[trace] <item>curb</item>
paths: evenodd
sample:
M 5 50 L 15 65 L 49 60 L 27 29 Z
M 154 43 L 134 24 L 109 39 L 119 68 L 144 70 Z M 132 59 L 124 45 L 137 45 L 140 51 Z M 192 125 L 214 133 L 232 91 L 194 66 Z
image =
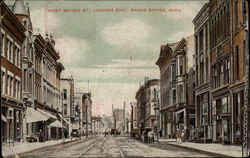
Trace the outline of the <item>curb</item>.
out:
M 214 157 L 234 157 L 232 156 L 226 155 L 212 152 L 199 149 L 185 146 L 180 146 L 175 144 L 164 142 L 159 142 L 162 144 L 166 144 L 177 147 L 190 150 L 193 151 L 206 154 Z
M 72 143 L 73 145 L 76 144 L 87 141 L 88 140 L 92 138 L 87 138 L 89 139 L 80 139 L 72 140 L 62 143 L 60 143 L 52 145 L 46 146 L 39 148 L 28 151 L 23 152 L 7 156 L 2 156 L 5 158 L 12 158 L 17 156 L 15 155 L 21 156 L 25 154 L 41 150 L 48 148 L 55 147 L 62 145 L 68 144 Z

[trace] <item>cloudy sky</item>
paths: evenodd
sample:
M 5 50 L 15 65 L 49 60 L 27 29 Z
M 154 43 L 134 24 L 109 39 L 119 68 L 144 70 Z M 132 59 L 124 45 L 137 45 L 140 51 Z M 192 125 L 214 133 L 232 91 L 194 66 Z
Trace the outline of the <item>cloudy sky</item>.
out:
M 61 76 L 66 77 L 73 75 L 75 81 L 75 88 L 81 89 L 83 92 L 88 90 L 88 79 L 89 81 L 89 89 L 92 93 L 93 109 L 95 115 L 102 114 L 110 115 L 112 103 L 116 107 L 122 107 L 125 100 L 129 111 L 129 102 L 135 101 L 135 94 L 139 87 L 139 83 L 143 83 L 145 76 L 151 78 L 159 78 L 159 69 L 155 64 L 160 52 L 160 45 L 180 40 L 181 38 L 193 34 L 193 28 L 192 20 L 199 10 L 207 1 L 156 1 L 152 2 L 148 1 L 124 1 L 120 2 L 114 1 L 55 1 L 28 1 L 30 7 L 33 26 L 35 29 L 39 28 L 39 32 L 44 35 L 46 31 L 53 34 L 56 41 L 56 50 L 60 50 L 61 60 L 66 69 Z M 62 13 L 64 12 L 53 13 L 46 11 L 49 9 L 88 9 L 93 11 L 95 9 L 106 9 L 109 8 L 127 8 L 129 12 L 108 12 Z M 182 10 L 177 12 L 130 12 L 131 8 L 163 8 L 167 9 L 176 8 Z

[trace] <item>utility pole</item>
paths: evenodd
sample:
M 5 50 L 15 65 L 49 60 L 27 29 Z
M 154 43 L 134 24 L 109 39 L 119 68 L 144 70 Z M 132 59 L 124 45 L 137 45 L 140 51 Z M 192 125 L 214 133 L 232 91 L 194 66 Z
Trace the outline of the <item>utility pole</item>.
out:
M 124 102 L 123 113 L 123 134 L 125 134 L 125 112 L 126 102 Z
M 249 124 L 250 118 L 249 114 L 250 110 L 249 103 L 250 103 L 249 98 L 250 93 L 249 90 L 250 85 L 249 78 L 250 75 L 249 70 L 250 65 L 249 58 L 249 27 L 249 13 L 246 13 L 248 18 L 248 23 L 246 20 L 246 24 L 248 24 L 245 29 L 246 31 L 246 45 L 244 49 L 245 57 L 245 87 L 244 92 L 245 96 L 244 101 L 245 99 L 243 118 L 243 134 L 242 151 L 242 156 L 245 157 L 249 156 L 250 149 L 250 144 L 249 140 L 250 134 L 249 132 L 250 128 L 250 122 Z M 247 2 L 248 4 L 249 5 L 244 5 L 246 6 L 250 5 L 249 4 L 249 0 L 243 0 L 243 3 Z
M 86 97 L 85 102 L 85 106 L 86 120 L 86 138 L 88 138 L 88 102 L 87 98 L 88 100 L 88 95 L 86 94 L 85 93 Z

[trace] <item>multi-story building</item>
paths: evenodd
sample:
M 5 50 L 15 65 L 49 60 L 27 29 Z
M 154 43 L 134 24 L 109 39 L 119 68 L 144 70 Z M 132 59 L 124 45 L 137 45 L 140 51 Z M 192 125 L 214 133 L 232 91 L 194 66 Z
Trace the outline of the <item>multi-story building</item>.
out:
M 194 92 L 195 81 L 194 72 L 194 60 L 193 62 L 194 54 L 194 39 L 193 35 L 192 35 L 182 39 L 174 49 L 173 52 L 171 59 L 171 66 L 172 66 L 170 74 L 174 74 L 171 76 L 172 80 L 172 90 L 176 92 L 172 94 L 177 96 L 172 96 L 173 103 L 175 103 L 174 110 L 173 109 L 174 115 L 174 134 L 176 130 L 184 130 L 186 139 L 190 139 L 190 130 L 193 125 L 194 128 L 195 124 L 195 115 Z
M 157 133 L 157 122 L 156 109 L 155 109 L 159 104 L 157 100 L 157 93 L 156 93 L 159 89 L 159 80 L 157 79 L 151 79 L 149 80 L 146 76 L 144 85 L 140 86 L 140 87 L 136 94 L 137 105 L 136 108 L 135 107 L 137 113 L 134 115 L 137 117 L 132 119 L 137 121 L 137 123 L 135 123 L 133 120 L 133 124 L 136 124 L 139 129 L 140 130 L 135 133 L 136 136 L 137 134 L 140 139 L 143 132 L 146 133 L 151 130 Z
M 135 102 L 130 103 L 131 105 L 131 136 L 136 137 L 134 138 L 138 138 L 139 134 L 138 122 L 137 118 L 138 120 L 137 114 L 138 116 L 137 108 L 139 108 L 135 105 L 138 103 Z
M 248 19 L 247 14 L 248 11 L 247 2 L 243 0 L 242 1 L 238 0 L 231 0 L 229 5 L 231 9 L 230 8 L 231 22 L 231 35 L 232 39 L 231 60 L 232 64 L 231 68 L 232 72 L 231 79 L 231 83 L 229 87 L 232 94 L 231 115 L 231 121 L 229 125 L 231 124 L 230 131 L 232 132 L 231 143 L 242 144 L 243 115 L 244 100 L 245 94 L 244 96 L 245 80 L 245 72 L 244 74 L 246 62 L 244 58 L 248 52 L 247 47 L 247 23 Z
M 174 48 L 177 46 L 178 42 L 175 43 L 167 44 L 161 46 L 160 53 L 158 60 L 156 61 L 156 65 L 158 65 L 160 70 L 160 101 L 161 105 L 159 108 L 160 112 L 160 116 L 161 128 L 160 130 L 163 136 L 167 138 L 173 138 L 175 134 L 173 130 L 174 128 L 173 119 L 173 113 L 174 107 L 176 103 L 176 91 L 173 78 L 174 80 L 176 73 L 175 74 L 176 67 L 175 63 L 171 64 L 171 59 L 173 52 Z M 171 68 L 172 70 L 172 75 L 171 72 Z
M 230 129 L 230 125 L 232 120 L 231 113 L 231 107 L 230 109 L 231 101 L 231 96 L 229 86 L 231 81 L 232 67 L 232 63 L 231 58 L 232 50 L 230 34 L 230 18 L 231 20 L 230 11 L 230 1 L 225 0 L 217 1 L 217 0 L 209 1 L 210 10 L 209 15 L 210 24 L 209 22 L 210 42 L 210 51 L 211 59 L 210 57 L 211 67 L 210 77 L 211 87 L 211 96 L 212 106 L 211 110 L 212 124 L 213 129 L 212 132 L 212 139 L 215 143 L 217 141 L 227 143 L 225 142 L 229 142 L 232 136 L 232 133 Z
M 80 92 L 75 92 L 74 98 L 75 112 L 75 116 L 76 124 L 80 125 L 79 126 L 78 128 L 81 133 L 83 133 L 83 118 L 84 120 L 83 115 L 83 108 L 82 108 L 84 105 L 83 99 L 84 95 L 84 93 Z
M 103 133 L 101 132 L 105 130 L 103 130 L 104 124 L 102 120 L 102 117 L 98 116 L 92 116 L 92 121 L 93 133 L 98 134 L 99 133 Z
M 25 33 L 26 29 L 5 3 L 0 3 L 1 11 L 1 17 L 0 30 L 1 36 L 0 42 L 1 60 L 1 106 L 2 110 L 1 117 L 1 132 L 2 130 L 1 136 L 3 142 L 10 142 L 19 141 L 23 139 L 23 133 L 22 135 L 23 128 L 22 123 L 23 125 L 24 108 L 22 98 L 22 56 L 24 49 L 23 49 L 25 38 Z
M 90 132 L 91 130 L 92 132 L 92 124 L 91 120 L 92 116 L 92 103 L 91 94 L 90 92 L 88 93 L 84 93 L 83 98 L 82 114 L 82 121 L 84 125 L 84 130 L 86 134 Z
M 157 93 L 155 92 L 159 90 L 159 80 L 157 79 L 153 79 L 151 80 L 147 80 L 145 84 L 146 94 L 146 109 L 145 124 L 145 128 L 149 128 L 147 129 L 154 131 L 156 134 L 157 132 L 157 119 L 155 107 L 156 108 L 158 104 L 157 97 Z
M 161 124 L 161 130 L 164 137 L 171 138 L 175 137 L 176 130 L 185 130 L 186 136 L 188 138 L 190 138 L 190 131 L 191 127 L 195 125 L 195 118 L 194 92 L 193 94 L 194 86 L 194 66 L 193 61 L 194 49 L 194 45 L 193 34 L 191 36 L 184 38 L 180 41 L 175 43 L 163 45 L 161 47 L 161 51 L 158 59 L 156 63 L 159 67 L 161 76 L 160 80 L 161 90 L 161 105 L 160 109 L 162 126 Z
M 137 103 L 137 124 L 139 129 L 138 138 L 141 139 L 142 135 L 142 133 L 145 129 L 145 116 L 146 112 L 145 110 L 146 104 L 146 100 L 144 90 L 144 85 L 141 85 L 136 93 L 136 96 L 135 96 Z
M 60 62 L 58 62 L 59 58 L 59 54 L 54 49 L 55 42 L 52 37 L 49 40 L 47 36 L 45 41 L 42 36 L 33 32 L 32 21 L 31 23 L 29 8 L 28 3 L 24 4 L 24 0 L 16 0 L 13 4 L 7 5 L 17 18 L 24 27 L 26 29 L 24 33 L 25 37 L 22 48 L 22 53 L 19 64 L 22 69 L 22 83 L 20 83 L 20 87 L 22 84 L 22 99 L 25 106 L 23 122 L 23 136 L 25 140 L 28 135 L 36 133 L 41 130 L 45 140 L 51 139 L 52 137 L 56 138 L 56 134 L 55 129 L 51 130 L 55 125 L 60 126 L 56 116 L 60 109 L 60 73 L 64 68 Z M 48 67 L 45 66 L 50 65 L 49 70 L 51 71 L 48 76 Z M 19 51 L 16 47 L 14 51 Z M 12 43 L 9 45 L 13 45 L 13 49 L 15 47 Z
M 211 98 L 210 91 L 210 61 L 209 38 L 209 3 L 206 3 L 201 9 L 194 19 L 193 21 L 195 34 L 195 67 L 196 65 L 195 72 L 195 101 L 196 99 L 195 106 L 196 121 L 195 126 L 196 127 L 195 134 L 195 139 L 202 141 L 207 141 L 211 140 L 212 136 L 211 115 L 211 106 L 210 102 Z
M 61 90 L 63 94 L 62 99 L 63 104 L 62 111 L 64 117 L 67 121 L 69 123 L 69 127 L 68 125 L 67 130 L 68 134 L 71 134 L 73 126 L 75 126 L 72 124 L 75 124 L 74 114 L 75 109 L 74 104 L 74 80 L 72 76 L 69 78 L 61 78 L 60 83 L 61 81 Z

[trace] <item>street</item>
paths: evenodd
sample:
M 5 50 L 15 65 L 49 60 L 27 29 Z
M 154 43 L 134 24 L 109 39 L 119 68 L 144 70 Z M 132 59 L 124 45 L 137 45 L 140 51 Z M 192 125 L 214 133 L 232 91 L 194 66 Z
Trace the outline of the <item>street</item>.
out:
M 23 157 L 207 157 L 210 155 L 206 155 L 198 153 L 181 148 L 175 147 L 165 144 L 153 143 L 155 144 L 146 144 L 132 138 L 128 137 L 115 137 L 109 136 L 105 137 L 103 136 L 99 136 L 94 138 L 83 141 L 79 143 L 73 143 L 65 144 L 53 147 L 51 147 L 28 153 L 20 155 L 18 156 Z

